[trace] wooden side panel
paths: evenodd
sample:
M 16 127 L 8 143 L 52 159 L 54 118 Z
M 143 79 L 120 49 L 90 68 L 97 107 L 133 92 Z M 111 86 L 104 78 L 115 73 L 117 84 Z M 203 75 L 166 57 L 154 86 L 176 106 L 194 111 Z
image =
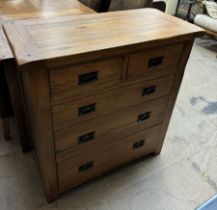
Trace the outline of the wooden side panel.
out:
M 180 88 L 184 73 L 185 68 L 190 55 L 194 40 L 192 39 L 190 40 L 185 42 L 185 43 L 181 59 L 180 58 L 179 68 L 175 78 L 174 84 L 172 90 L 166 112 L 163 124 L 161 130 L 160 135 L 157 146 L 155 150 L 155 154 L 159 154 L 161 152 L 162 148 L 165 138 L 169 124 L 172 114 L 175 104 L 177 96 L 178 96 L 179 88 Z
M 45 67 L 45 63 L 41 62 L 42 63 L 36 63 L 26 68 L 33 70 L 30 72 L 23 72 L 22 76 L 26 98 L 28 110 L 30 117 L 31 128 L 37 156 L 38 156 L 40 168 L 44 185 L 46 195 L 48 201 L 52 201 L 56 199 L 58 195 L 57 177 L 55 157 L 54 144 L 53 136 L 52 119 L 50 101 L 50 97 L 48 76 L 48 72 Z
M 25 101 L 22 87 L 20 81 L 20 77 L 18 74 L 16 66 L 15 61 L 11 59 L 4 62 L 6 76 L 9 90 L 12 104 L 17 124 L 18 128 L 20 141 L 23 152 L 28 152 L 32 147 L 32 143 L 30 139 L 30 135 L 28 123 L 28 116 L 25 110 Z

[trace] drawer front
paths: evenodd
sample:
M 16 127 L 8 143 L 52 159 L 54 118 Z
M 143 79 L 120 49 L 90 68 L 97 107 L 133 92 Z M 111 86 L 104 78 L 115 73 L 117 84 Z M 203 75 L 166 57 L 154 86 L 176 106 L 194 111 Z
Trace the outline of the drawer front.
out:
M 52 109 L 53 113 L 53 117 L 54 129 L 56 131 L 68 126 L 74 125 L 103 115 L 118 111 L 122 109 L 154 99 L 169 94 L 173 83 L 174 76 L 172 75 L 160 79 L 143 82 L 135 85 L 122 88 L 93 96 L 86 97 L 83 99 L 77 100 L 60 105 L 54 106 Z
M 183 44 L 179 44 L 177 45 L 159 48 L 157 49 L 149 50 L 142 52 L 135 53 L 130 55 L 128 69 L 127 79 L 128 81 L 135 80 L 140 80 L 145 78 L 147 79 L 156 78 L 165 75 L 172 74 L 176 73 L 183 48 Z
M 107 171 L 112 169 L 120 165 L 132 160 L 143 156 L 154 151 L 158 138 L 160 130 L 160 126 L 158 126 L 135 134 L 121 139 L 109 145 L 103 146 L 105 147 L 100 147 L 96 150 L 91 150 L 87 153 L 84 153 L 78 157 L 69 159 L 61 163 L 57 164 L 58 175 L 60 188 L 60 192 L 70 187 L 75 186 L 92 178 L 101 175 Z
M 96 62 L 75 66 L 70 67 L 63 69 L 54 70 L 50 71 L 51 99 L 53 103 L 61 103 L 64 101 L 71 100 L 75 98 L 87 95 L 91 95 L 93 92 L 98 90 L 103 89 L 117 85 L 120 83 L 121 75 L 123 69 L 124 57 L 118 58 Z
M 61 130 L 54 133 L 56 151 L 62 151 L 78 145 L 96 143 L 94 142 L 100 141 L 101 137 L 102 137 L 113 132 L 113 129 L 116 129 L 130 125 L 130 126 L 135 127 L 137 131 L 145 129 L 161 123 L 163 119 L 165 110 L 168 102 L 168 97 L 164 97 L 159 99 L 149 102 L 142 104 L 137 105 L 130 108 L 126 109 L 104 116 L 102 116 L 84 123 L 83 122 L 81 127 L 81 125 L 77 125 L 67 128 Z

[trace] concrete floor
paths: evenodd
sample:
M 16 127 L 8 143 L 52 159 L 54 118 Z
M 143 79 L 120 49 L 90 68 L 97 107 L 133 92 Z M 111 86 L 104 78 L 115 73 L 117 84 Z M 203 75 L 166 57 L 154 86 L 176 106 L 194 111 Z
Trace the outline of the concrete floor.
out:
M 13 140 L 8 142 L 3 141 L 2 127 L 0 131 L 0 210 L 114 210 L 192 210 L 211 196 L 217 193 L 217 60 L 216 56 L 217 48 L 217 41 L 213 41 L 206 39 L 201 40 L 197 40 L 190 58 L 184 80 L 170 125 L 165 144 L 161 155 L 156 157 L 141 161 L 133 165 L 127 166 L 115 172 L 100 178 L 66 193 L 57 201 L 52 204 L 48 205 L 45 199 L 39 177 L 38 171 L 31 153 L 23 155 L 18 147 L 16 128 L 13 128 Z

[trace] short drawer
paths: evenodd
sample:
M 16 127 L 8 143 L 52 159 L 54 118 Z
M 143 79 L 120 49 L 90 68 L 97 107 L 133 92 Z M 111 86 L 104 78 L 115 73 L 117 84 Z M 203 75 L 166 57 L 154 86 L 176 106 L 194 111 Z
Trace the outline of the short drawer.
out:
M 121 74 L 123 69 L 124 57 L 112 59 L 97 62 L 93 62 L 85 64 L 70 67 L 62 69 L 52 70 L 50 72 L 51 99 L 53 103 L 62 103 L 63 101 L 72 100 L 72 99 L 87 95 L 91 95 L 95 91 L 112 87 L 120 83 Z
M 128 81 L 135 80 L 148 79 L 160 77 L 164 75 L 173 74 L 177 71 L 180 58 L 183 48 L 183 44 L 176 44 L 178 45 L 169 46 L 151 50 L 135 53 L 130 55 L 128 69 L 127 79 Z
M 136 159 L 154 151 L 156 146 L 159 135 L 160 130 L 160 126 L 152 128 L 121 139 L 108 145 L 100 147 L 96 150 L 91 150 L 87 153 L 83 153 L 78 157 L 74 158 L 70 158 L 67 160 L 58 164 L 57 165 L 58 175 L 59 181 L 60 191 L 63 191 L 68 188 L 74 186 L 78 185 L 89 180 L 94 177 L 99 176 L 112 169 L 118 167 L 118 166 L 134 159 Z
M 168 100 L 168 96 L 142 104 L 137 105 L 130 108 L 126 109 L 107 115 L 96 118 L 87 122 L 66 128 L 58 131 L 54 133 L 55 144 L 57 152 L 74 147 L 78 145 L 91 144 L 102 140 L 104 136 L 114 132 L 114 129 L 118 129 L 129 125 L 132 127 L 136 127 L 137 132 L 161 123 L 163 119 Z M 113 140 L 111 137 L 111 141 Z
M 139 83 L 135 85 L 129 86 L 111 91 L 105 93 L 87 97 L 62 104 L 61 105 L 53 106 L 52 110 L 53 114 L 53 118 L 54 130 L 56 131 L 68 126 L 74 125 L 103 115 L 118 111 L 122 109 L 148 101 L 169 94 L 173 83 L 174 75 L 163 78 Z

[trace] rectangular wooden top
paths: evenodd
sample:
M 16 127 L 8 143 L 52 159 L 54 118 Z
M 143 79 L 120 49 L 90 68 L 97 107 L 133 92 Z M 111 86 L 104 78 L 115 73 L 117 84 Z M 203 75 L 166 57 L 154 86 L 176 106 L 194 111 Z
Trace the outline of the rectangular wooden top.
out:
M 66 1 L 56 0 L 6 0 L 1 0 L 0 3 L 0 16 L 3 20 L 18 19 L 24 18 L 43 17 L 47 17 L 52 16 L 50 17 L 61 15 L 65 15 L 80 14 L 94 12 L 93 10 L 81 3 L 77 0 L 68 0 Z
M 16 58 L 18 64 L 21 65 L 36 61 L 59 58 L 101 51 L 119 47 L 132 46 L 138 44 L 168 39 L 188 35 L 195 36 L 203 32 L 203 29 L 174 17 L 165 14 L 155 9 L 138 9 L 140 10 L 135 10 L 115 12 L 96 14 L 89 14 L 73 16 L 74 17 L 67 16 L 49 19 L 25 20 L 15 21 L 4 24 L 4 29 Z
M 0 61 L 11 59 L 14 57 L 4 32 L 2 28 L 2 24 L 7 21 L 12 20 L 24 19 L 37 18 L 49 18 L 57 16 L 70 15 L 74 15 L 90 13 L 94 13 L 96 12 L 81 3 L 77 0 L 66 1 L 54 0 L 45 0 L 41 1 L 35 0 L 15 0 L 11 1 L 5 0 L 1 0 L 0 3 Z

